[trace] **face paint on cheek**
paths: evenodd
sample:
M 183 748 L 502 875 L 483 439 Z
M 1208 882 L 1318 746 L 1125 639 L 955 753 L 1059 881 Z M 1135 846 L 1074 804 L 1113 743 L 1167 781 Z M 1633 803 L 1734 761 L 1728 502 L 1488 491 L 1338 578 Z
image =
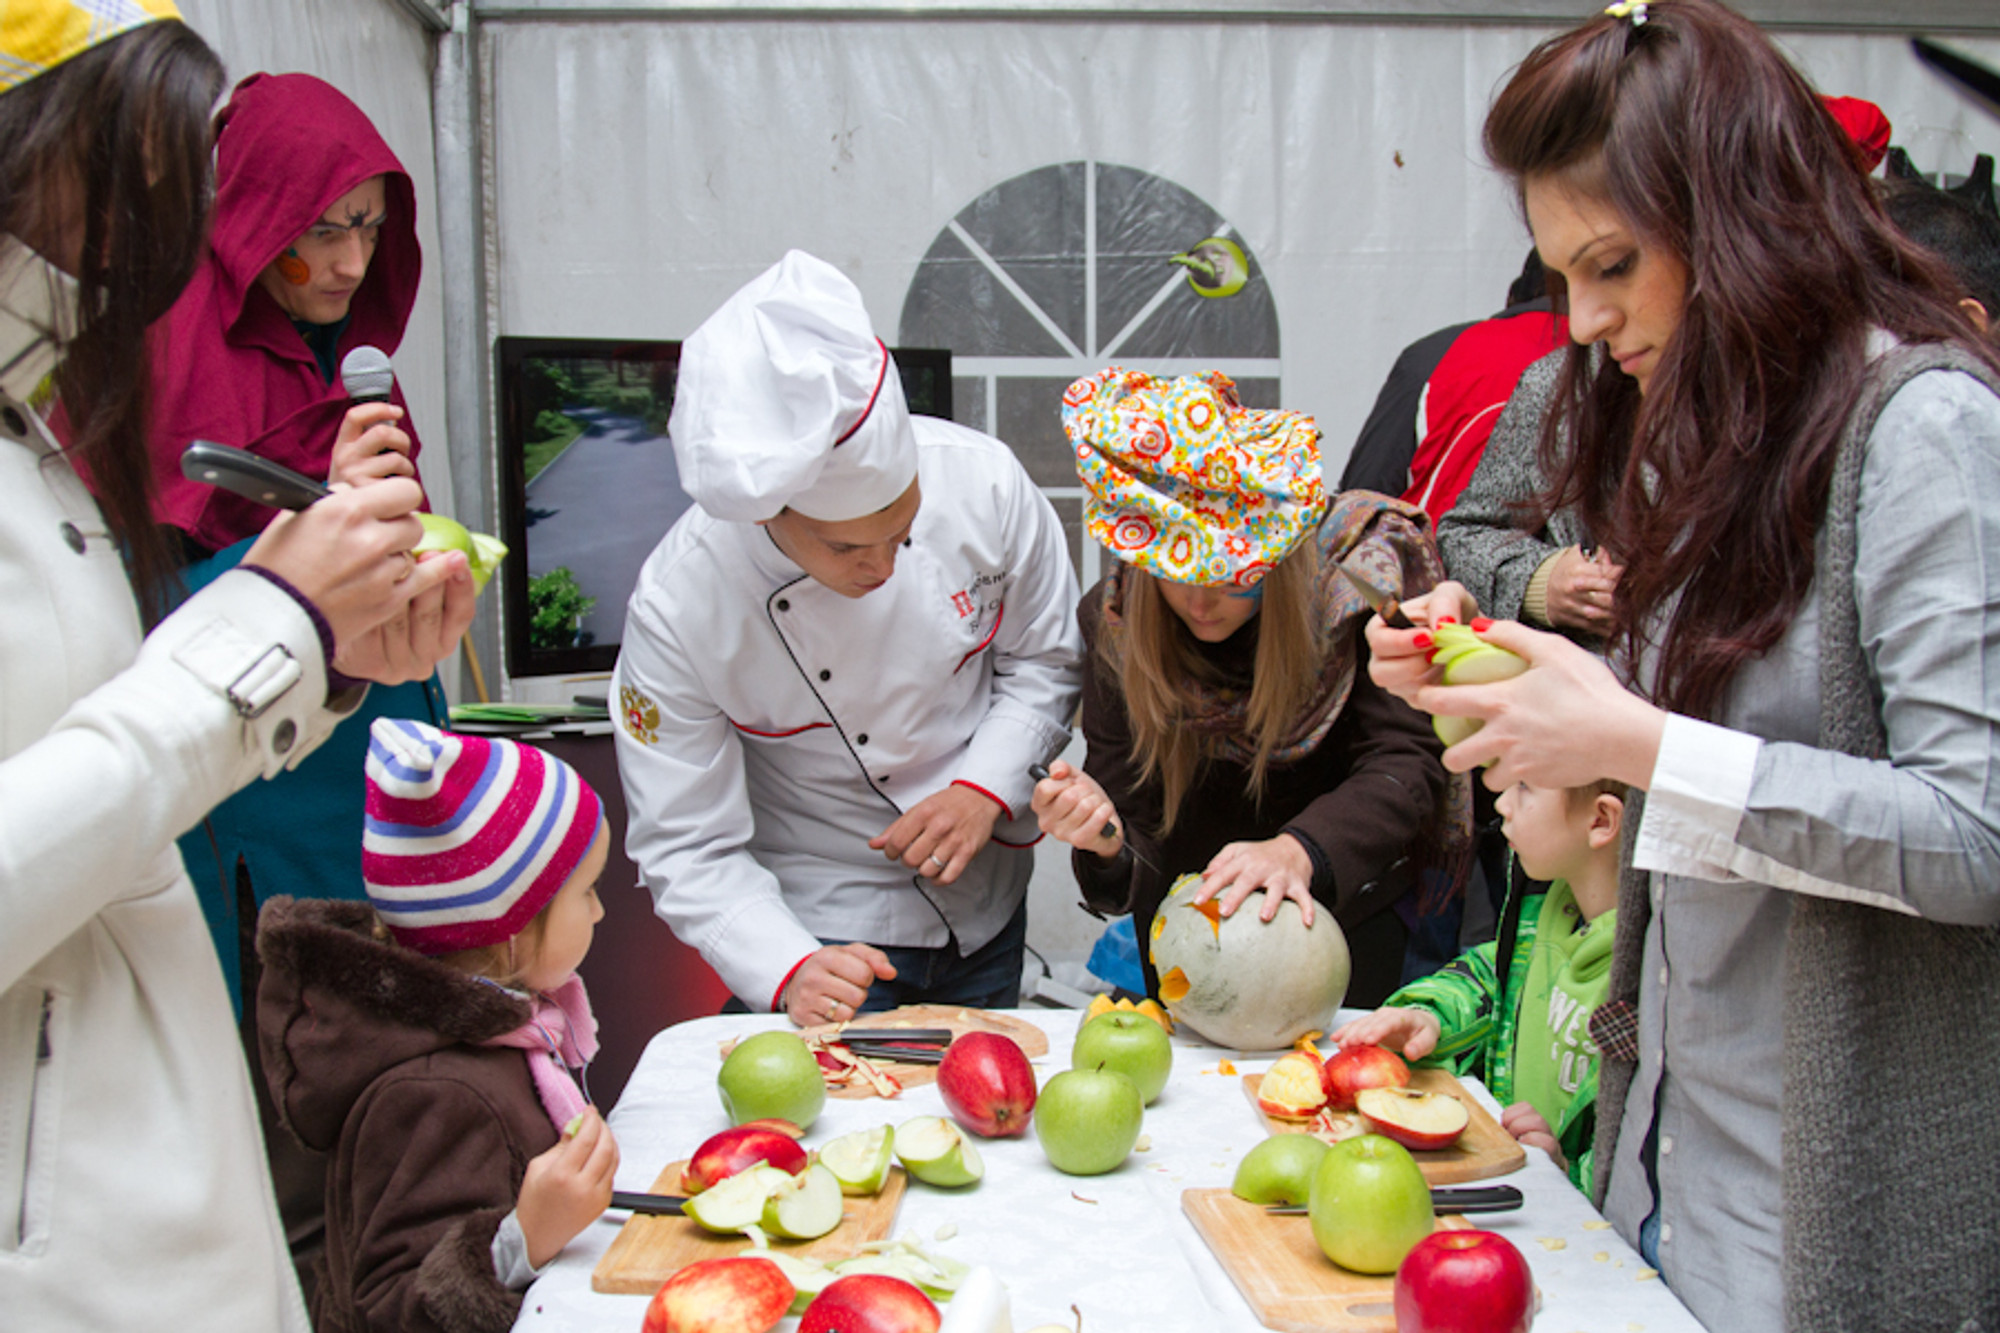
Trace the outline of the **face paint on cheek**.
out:
M 294 248 L 289 247 L 275 262 L 275 266 L 283 280 L 293 286 L 305 286 L 310 280 L 310 267 L 297 254 Z
M 1233 591 L 1228 594 L 1231 598 L 1249 601 L 1260 604 L 1264 594 L 1263 584 L 1261 582 L 1244 591 Z

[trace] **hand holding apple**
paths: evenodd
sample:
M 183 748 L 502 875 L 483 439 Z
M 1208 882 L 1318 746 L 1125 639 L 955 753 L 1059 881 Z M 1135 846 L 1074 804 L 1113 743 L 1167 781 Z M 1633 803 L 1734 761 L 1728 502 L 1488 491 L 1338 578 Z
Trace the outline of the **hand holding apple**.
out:
M 1371 616 L 1364 629 L 1369 649 L 1369 670 L 1371 679 L 1384 690 L 1413 704 L 1416 691 L 1435 680 L 1437 675 L 1429 660 L 1433 628 L 1449 619 L 1465 624 L 1480 613 L 1476 602 L 1460 583 L 1447 580 L 1426 593 L 1400 601 L 1400 609 L 1418 628 L 1411 630 L 1390 629 L 1378 616 Z
M 1374 1046 L 1401 1053 L 1408 1060 L 1418 1060 L 1435 1050 L 1442 1026 L 1436 1016 L 1428 1011 L 1411 1007 L 1383 1006 L 1337 1029 L 1331 1038 L 1338 1047 Z
M 585 1108 L 575 1133 L 560 1136 L 554 1146 L 527 1162 L 516 1210 L 531 1265 L 538 1268 L 546 1264 L 610 1205 L 619 1153 L 613 1134 L 594 1106 Z
M 1478 1230 L 1439 1231 L 1416 1243 L 1397 1269 L 1393 1296 L 1397 1333 L 1529 1333 L 1537 1302 L 1531 1270 L 1515 1245 L 1496 1233 Z

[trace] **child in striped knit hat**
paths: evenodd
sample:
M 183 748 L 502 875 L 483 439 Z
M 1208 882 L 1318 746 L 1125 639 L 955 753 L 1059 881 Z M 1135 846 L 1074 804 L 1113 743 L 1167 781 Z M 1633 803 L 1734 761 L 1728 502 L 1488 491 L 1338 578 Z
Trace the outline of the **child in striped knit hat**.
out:
M 258 1028 L 266 1075 L 283 1123 L 309 1148 L 328 1154 L 326 1246 L 311 1300 L 318 1329 L 509 1329 L 519 1312 L 521 1292 L 561 1249 L 608 1206 L 619 1153 L 610 1131 L 589 1101 L 582 1071 L 596 1048 L 595 1021 L 576 970 L 603 914 L 596 887 L 608 856 L 608 832 L 597 795 L 567 764 L 526 744 L 446 733 L 408 720 L 379 718 L 370 730 L 362 869 L 370 903 L 273 898 L 260 914 Z

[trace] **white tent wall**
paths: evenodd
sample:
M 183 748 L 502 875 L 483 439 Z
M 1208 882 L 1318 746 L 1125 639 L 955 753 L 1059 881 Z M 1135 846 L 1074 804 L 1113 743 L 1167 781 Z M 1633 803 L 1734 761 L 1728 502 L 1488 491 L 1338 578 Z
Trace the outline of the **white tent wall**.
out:
M 492 142 L 486 200 L 491 334 L 683 338 L 735 288 L 794 246 L 814 251 L 853 276 L 888 341 L 936 346 L 937 311 L 911 325 L 926 285 L 925 261 L 981 229 L 1017 231 L 1015 272 L 1029 282 L 1037 218 L 1004 216 L 1006 184 L 1063 163 L 1113 164 L 1168 183 L 1205 204 L 1254 258 L 1275 309 L 1275 344 L 1241 356 L 1225 336 L 1180 358 L 1150 358 L 1113 346 L 1123 325 L 1094 318 L 1107 293 L 1032 292 L 1070 341 L 1060 353 L 959 356 L 957 417 L 1007 438 L 1057 495 L 1068 471 L 1056 419 L 1061 383 L 1117 357 L 1153 370 L 1217 363 L 1322 423 L 1328 471 L 1335 476 L 1398 350 L 1427 331 L 1497 310 L 1529 244 L 1509 192 L 1484 164 L 1478 138 L 1485 107 L 1509 70 L 1552 26 L 1249 19 L 785 15 L 763 5 L 756 17 L 605 13 L 582 19 L 517 3 L 481 28 L 484 119 Z M 1916 63 L 1902 34 L 1781 31 L 1780 39 L 1820 88 L 1878 101 L 1906 143 L 1963 173 L 1977 147 L 2000 149 L 2000 125 Z M 1030 900 L 1030 944 L 1047 958 L 1076 965 L 1103 927 L 1078 909 L 1063 847 L 1043 845 Z M 965 377 L 1029 374 L 1038 416 L 1007 410 L 995 378 Z M 994 340 L 992 311 L 966 311 L 958 326 L 972 341 Z M 2000 41 L 1979 36 L 1954 43 L 1975 57 L 2000 64 Z M 1146 287 L 1173 287 L 1176 270 L 1160 263 Z M 1086 580 L 1097 560 L 1081 548 Z
M 420 19 L 424 0 L 179 0 L 184 17 L 223 57 L 230 85 L 254 72 L 308 72 L 340 88 L 368 115 L 413 178 L 417 203 L 417 228 L 426 268 L 404 341 L 394 356 L 394 365 L 425 447 L 420 463 L 435 508 L 452 513 L 452 448 L 447 447 L 443 313 L 432 98 L 433 33 Z M 447 691 L 457 699 L 457 658 L 444 664 Z

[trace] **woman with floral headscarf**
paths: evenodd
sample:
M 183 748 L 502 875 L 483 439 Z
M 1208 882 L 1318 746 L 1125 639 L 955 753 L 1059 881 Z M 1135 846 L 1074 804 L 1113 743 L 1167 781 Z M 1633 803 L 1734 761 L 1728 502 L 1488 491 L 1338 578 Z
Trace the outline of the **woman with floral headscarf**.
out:
M 1091 910 L 1132 913 L 1140 940 L 1174 879 L 1194 871 L 1205 876 L 1198 900 L 1217 898 L 1225 915 L 1262 889 L 1264 920 L 1291 898 L 1309 923 L 1317 903 L 1334 912 L 1354 957 L 1348 1003 L 1374 1005 L 1402 981 L 1406 946 L 1419 910 L 1439 910 L 1458 882 L 1434 857 L 1421 877 L 1417 838 L 1450 805 L 1439 746 L 1425 718 L 1369 681 L 1361 631 L 1368 609 L 1337 568 L 1345 560 L 1366 565 L 1379 585 L 1415 593 L 1438 581 L 1439 563 L 1419 512 L 1386 497 L 1358 491 L 1328 503 L 1314 421 L 1300 413 L 1246 409 L 1222 374 L 1163 381 L 1115 366 L 1071 385 L 1062 410 L 1086 493 L 1085 523 L 1120 563 L 1084 596 L 1078 613 L 1089 657 L 1081 719 L 1087 746 L 1082 772 L 1057 762 L 1033 800 L 1043 831 L 1073 845 L 1073 868 Z M 1462 850 L 1463 837 L 1425 841 Z

